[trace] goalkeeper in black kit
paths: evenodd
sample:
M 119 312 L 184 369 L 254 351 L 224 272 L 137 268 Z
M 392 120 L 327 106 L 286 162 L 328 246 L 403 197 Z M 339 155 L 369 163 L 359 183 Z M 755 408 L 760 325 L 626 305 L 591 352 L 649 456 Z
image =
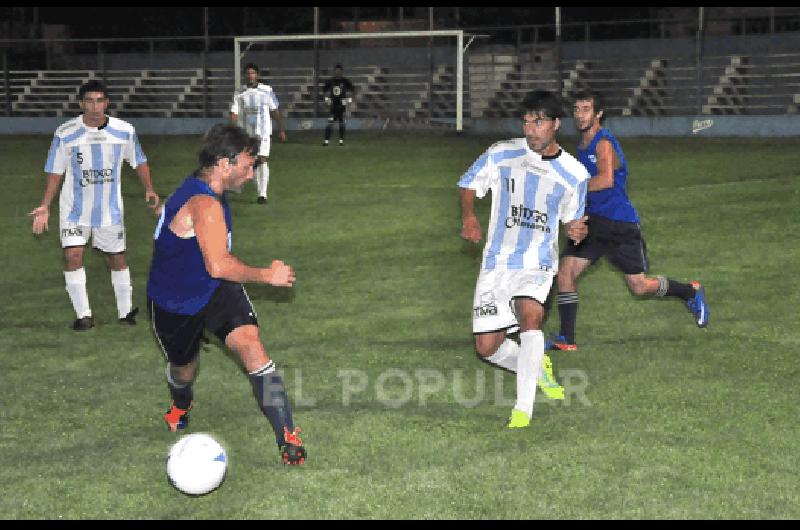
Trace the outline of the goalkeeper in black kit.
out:
M 325 131 L 325 138 L 322 146 L 328 146 L 331 135 L 334 122 L 339 122 L 339 145 L 343 147 L 346 127 L 345 113 L 346 105 L 352 103 L 352 98 L 355 93 L 355 89 L 352 83 L 342 75 L 342 68 L 341 64 L 337 64 L 334 69 L 334 77 L 328 80 L 323 87 L 323 93 L 325 102 L 330 106 L 330 113 Z

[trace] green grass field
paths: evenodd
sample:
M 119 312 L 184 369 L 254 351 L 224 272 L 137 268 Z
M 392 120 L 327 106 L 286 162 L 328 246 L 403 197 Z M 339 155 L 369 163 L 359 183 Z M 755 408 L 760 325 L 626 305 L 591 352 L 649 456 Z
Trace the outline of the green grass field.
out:
M 471 341 L 471 302 L 482 250 L 461 240 L 456 180 L 495 138 L 413 134 L 351 134 L 347 147 L 320 147 L 321 134 L 297 133 L 273 147 L 269 206 L 256 205 L 253 186 L 232 197 L 235 254 L 254 265 L 280 258 L 295 267 L 298 280 L 291 292 L 253 285 L 247 289 L 258 311 L 264 343 L 283 372 L 310 457 L 303 469 L 281 466 L 271 430 L 255 404 L 248 381 L 234 360 L 215 344 L 204 346 L 190 429 L 213 433 L 226 445 L 231 463 L 221 489 L 202 498 L 186 498 L 167 483 L 163 459 L 174 440 L 160 418 L 169 403 L 162 357 L 144 317 L 136 328 L 118 325 L 110 278 L 100 254 L 87 253 L 88 288 L 98 327 L 79 335 L 68 328 L 75 317 L 64 288 L 55 204 L 48 235 L 33 237 L 28 212 L 41 201 L 49 137 L 0 137 L 2 303 L 0 307 L 0 518 L 397 518 L 800 518 L 800 428 L 797 419 L 800 285 L 797 277 L 800 188 L 796 140 L 622 139 L 630 167 L 629 192 L 642 217 L 653 274 L 705 282 L 711 310 L 710 327 L 700 331 L 681 302 L 633 299 L 620 276 L 603 261 L 581 279 L 577 352 L 553 354 L 556 374 L 574 385 L 566 403 L 548 403 L 539 395 L 531 429 L 510 433 L 504 426 L 513 404 L 514 377 L 477 360 Z M 155 219 L 145 207 L 140 183 L 128 168 L 124 188 L 129 255 L 136 304 L 143 308 Z M 142 137 L 158 191 L 164 198 L 194 166 L 197 137 Z M 488 197 L 478 208 L 484 230 L 488 221 Z M 557 331 L 555 303 L 544 332 Z

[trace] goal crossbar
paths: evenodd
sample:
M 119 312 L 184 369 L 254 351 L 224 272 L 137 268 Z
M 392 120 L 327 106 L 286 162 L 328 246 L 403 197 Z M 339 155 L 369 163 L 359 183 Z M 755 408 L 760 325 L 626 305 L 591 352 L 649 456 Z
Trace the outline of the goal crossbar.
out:
M 307 34 L 284 35 L 278 36 L 265 36 L 261 35 L 234 37 L 234 69 L 237 89 L 241 87 L 241 61 L 244 54 L 241 50 L 242 43 L 271 42 L 335 40 L 372 39 L 381 39 L 423 37 L 456 37 L 456 130 L 460 132 L 463 128 L 463 82 L 464 30 L 421 30 L 419 31 L 405 31 L 362 33 Z

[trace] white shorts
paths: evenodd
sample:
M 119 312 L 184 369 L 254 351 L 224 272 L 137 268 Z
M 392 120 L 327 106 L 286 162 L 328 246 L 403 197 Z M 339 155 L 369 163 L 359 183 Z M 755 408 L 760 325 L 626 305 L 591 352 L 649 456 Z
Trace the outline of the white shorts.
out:
M 260 138 L 261 140 L 258 152 L 258 156 L 263 156 L 268 157 L 270 153 L 271 143 L 271 136 L 264 136 Z
M 126 251 L 126 242 L 124 225 L 120 224 L 102 227 L 92 227 L 85 225 L 79 225 L 62 220 L 60 221 L 60 235 L 62 248 L 77 246 L 85 246 L 91 237 L 93 247 L 103 252 L 112 254 Z
M 550 291 L 554 276 L 552 272 L 540 270 L 481 270 L 476 286 L 473 305 L 473 333 L 483 333 L 502 330 L 519 326 L 513 310 L 513 298 L 518 297 L 532 298 L 544 305 Z

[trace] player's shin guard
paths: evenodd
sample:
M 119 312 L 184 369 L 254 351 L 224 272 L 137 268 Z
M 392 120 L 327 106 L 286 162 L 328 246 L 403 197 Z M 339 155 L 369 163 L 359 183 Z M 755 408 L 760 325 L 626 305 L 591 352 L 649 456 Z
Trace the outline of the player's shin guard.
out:
M 557 302 L 560 320 L 560 335 L 564 337 L 566 341 L 571 344 L 575 344 L 575 332 L 579 299 L 577 292 L 564 292 L 557 295 Z
M 274 362 L 270 361 L 267 365 L 249 374 L 249 376 L 255 397 L 263 413 L 269 420 L 275 434 L 278 447 L 282 448 L 286 443 L 285 431 L 294 432 L 293 421 L 288 399 L 281 376 L 276 371 Z
M 86 285 L 86 278 L 85 269 L 82 267 L 74 271 L 64 271 L 65 282 L 67 291 L 72 304 L 78 318 L 90 317 L 92 314 L 89 303 Z
M 520 333 L 520 349 L 517 367 L 517 398 L 514 408 L 525 413 L 530 418 L 532 414 L 539 375 L 541 371 L 544 352 L 544 337 L 541 330 L 530 330 Z
M 255 181 L 257 188 L 257 192 L 259 197 L 267 197 L 267 189 L 269 178 L 269 171 L 268 167 L 267 162 L 262 162 L 256 169 Z
M 132 288 L 129 268 L 118 271 L 111 270 L 111 280 L 115 295 L 119 318 L 124 318 L 129 314 L 132 309 Z
M 268 195 L 268 186 L 269 182 L 270 174 L 269 166 L 267 162 L 263 162 L 259 167 L 262 177 L 262 187 L 259 191 L 259 195 L 266 198 Z
M 187 382 L 177 381 L 172 372 L 171 365 L 167 364 L 167 383 L 174 406 L 180 409 L 187 410 L 189 409 L 193 400 L 193 395 L 192 382 Z

